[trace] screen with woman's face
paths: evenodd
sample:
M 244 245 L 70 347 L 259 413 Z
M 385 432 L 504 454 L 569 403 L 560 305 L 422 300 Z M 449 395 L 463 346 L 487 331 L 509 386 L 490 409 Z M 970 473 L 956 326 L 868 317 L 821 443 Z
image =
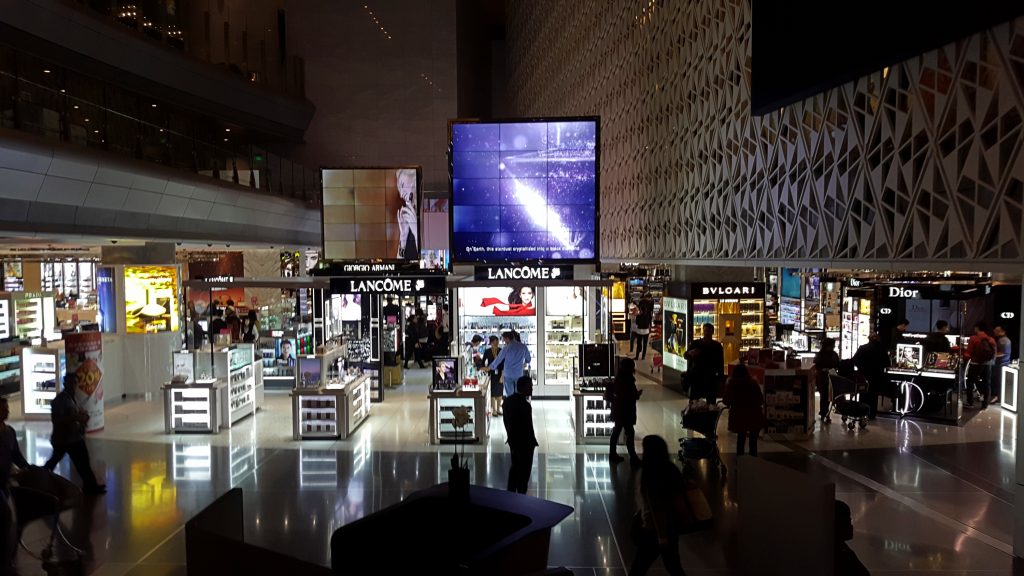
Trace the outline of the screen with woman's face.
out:
M 417 260 L 421 257 L 419 223 L 420 168 L 395 168 L 362 169 L 322 169 L 323 197 L 323 225 L 324 259 L 329 260 Z

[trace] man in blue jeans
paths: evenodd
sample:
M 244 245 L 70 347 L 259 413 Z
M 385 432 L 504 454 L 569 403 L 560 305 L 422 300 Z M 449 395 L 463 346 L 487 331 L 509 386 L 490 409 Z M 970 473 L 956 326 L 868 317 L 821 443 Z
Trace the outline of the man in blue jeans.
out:
M 517 383 L 520 377 L 524 375 L 525 366 L 531 362 L 532 358 L 528 347 L 516 339 L 513 332 L 507 331 L 502 334 L 504 346 L 495 359 L 490 365 L 479 369 L 486 372 L 499 369 L 504 366 L 503 376 L 504 380 L 504 397 L 507 398 L 516 393 Z

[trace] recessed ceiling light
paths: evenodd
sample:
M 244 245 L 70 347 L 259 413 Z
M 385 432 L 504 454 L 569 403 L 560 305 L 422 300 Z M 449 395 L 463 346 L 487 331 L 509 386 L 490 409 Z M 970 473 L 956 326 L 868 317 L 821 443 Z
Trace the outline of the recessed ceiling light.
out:
M 79 106 L 77 105 L 73 105 L 74 110 L 75 109 L 79 109 Z
M 45 74 L 50 74 L 51 72 L 52 71 L 48 69 L 44 69 L 43 72 Z
M 151 107 L 155 108 L 158 106 L 156 105 L 158 104 L 154 103 L 150 105 L 152 106 Z
M 229 128 L 225 128 L 225 132 L 229 132 L 232 130 Z
M 224 142 L 228 142 L 228 138 L 224 138 Z

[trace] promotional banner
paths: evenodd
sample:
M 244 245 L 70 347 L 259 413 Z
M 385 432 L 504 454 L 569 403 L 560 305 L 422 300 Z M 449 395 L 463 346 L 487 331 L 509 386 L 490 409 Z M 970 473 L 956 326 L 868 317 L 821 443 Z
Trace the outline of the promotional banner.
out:
M 80 410 L 86 412 L 89 417 L 85 427 L 87 432 L 97 431 L 104 428 L 104 411 L 102 379 L 103 373 L 102 350 L 102 332 L 78 332 L 64 335 L 67 374 L 75 376 L 76 388 L 74 394 Z

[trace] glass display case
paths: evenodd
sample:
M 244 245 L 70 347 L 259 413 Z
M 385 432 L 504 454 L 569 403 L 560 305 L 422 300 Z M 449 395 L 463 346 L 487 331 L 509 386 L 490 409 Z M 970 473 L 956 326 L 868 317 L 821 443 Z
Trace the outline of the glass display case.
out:
M 51 402 L 62 387 L 66 369 L 66 362 L 63 350 L 38 347 L 22 348 L 21 358 L 22 388 L 22 408 L 23 416 L 27 419 L 45 419 L 49 418 Z
M 723 346 L 725 363 L 728 364 L 736 360 L 749 349 L 761 349 L 765 344 L 765 287 L 764 283 L 710 284 L 702 284 L 694 283 L 692 287 L 692 314 L 691 335 L 693 340 L 703 337 L 703 324 L 708 323 L 715 327 L 715 337 Z
M 537 318 L 534 299 L 535 289 L 530 287 L 514 289 L 509 287 L 482 287 L 473 286 L 458 289 L 459 342 L 470 342 L 475 335 L 481 336 L 486 344 L 491 335 L 500 337 L 505 331 L 513 331 L 518 333 L 523 344 L 527 346 L 533 359 L 532 366 L 536 366 L 538 361 L 538 341 Z
M 566 286 L 545 288 L 544 348 L 543 363 L 545 376 L 540 396 L 567 396 L 578 371 L 579 360 L 578 355 L 579 346 L 585 342 L 585 289 L 581 286 Z
M 12 330 L 11 329 L 12 324 L 11 319 L 12 302 L 7 299 L 0 298 L 0 339 L 5 339 L 11 337 Z
M 260 359 L 255 356 L 254 344 L 241 343 L 229 347 L 212 350 L 180 351 L 172 353 L 172 380 L 163 386 L 166 433 L 191 432 L 217 433 L 221 428 L 230 428 L 234 423 L 251 414 L 262 404 L 263 388 Z
M 573 393 L 574 401 L 573 421 L 575 426 L 577 444 L 602 443 L 609 442 L 611 431 L 614 426 L 611 416 L 610 405 L 604 400 L 604 393 L 608 385 L 615 380 L 610 377 L 584 377 L 579 380 L 578 385 Z
M 317 386 L 309 388 L 297 388 L 291 393 L 293 413 L 293 436 L 295 440 L 332 438 L 347 439 L 370 415 L 370 376 L 361 373 L 357 368 L 351 368 L 344 373 L 319 382 Z
M 18 350 L 18 342 L 0 342 L 0 394 L 4 395 L 8 395 L 19 390 L 21 386 L 21 360 Z

